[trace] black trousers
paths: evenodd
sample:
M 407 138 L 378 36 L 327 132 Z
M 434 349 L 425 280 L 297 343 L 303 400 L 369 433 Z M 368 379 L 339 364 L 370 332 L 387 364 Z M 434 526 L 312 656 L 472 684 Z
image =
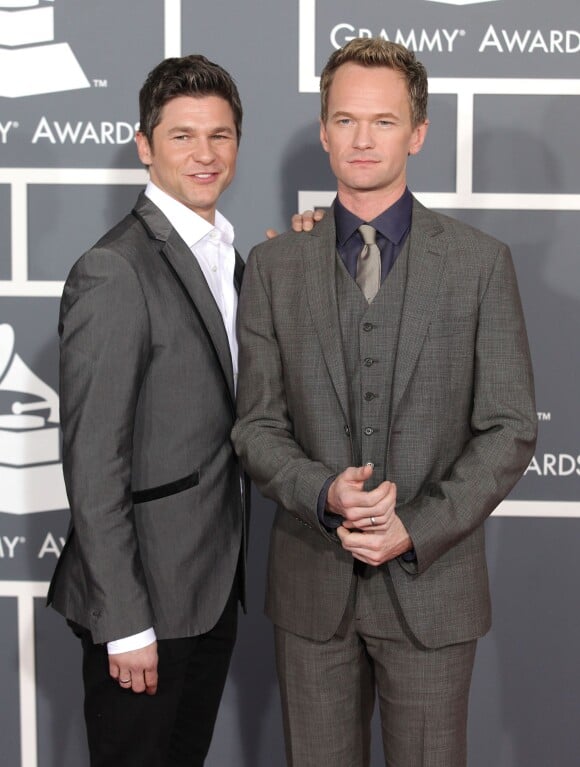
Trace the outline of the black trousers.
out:
M 194 637 L 158 640 L 158 663 L 159 683 L 156 695 L 137 694 L 123 689 L 109 675 L 106 645 L 94 645 L 89 631 L 71 623 L 74 632 L 80 637 L 83 647 L 83 676 L 85 692 L 84 708 L 91 767 L 202 767 L 209 748 L 237 631 L 237 588 L 234 587 L 222 615 L 214 628 L 204 635 Z

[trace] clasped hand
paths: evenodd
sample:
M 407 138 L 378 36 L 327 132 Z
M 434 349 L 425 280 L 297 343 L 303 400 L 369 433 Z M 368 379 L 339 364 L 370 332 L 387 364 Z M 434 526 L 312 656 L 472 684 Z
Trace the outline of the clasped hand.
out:
M 329 488 L 326 506 L 327 510 L 342 517 L 343 521 L 337 532 L 343 548 L 351 553 L 353 557 L 373 566 L 377 566 L 396 557 L 412 548 L 412 541 L 396 512 L 396 486 L 393 482 L 385 481 L 371 491 L 365 491 L 364 483 L 371 478 L 373 470 L 372 464 L 360 467 L 349 467 L 338 475 Z

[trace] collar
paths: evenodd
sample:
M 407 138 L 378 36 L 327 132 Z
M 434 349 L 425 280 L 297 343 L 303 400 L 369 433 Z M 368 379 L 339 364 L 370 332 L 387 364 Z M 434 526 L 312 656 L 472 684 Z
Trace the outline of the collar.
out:
M 217 210 L 215 216 L 215 221 L 213 225 L 178 201 L 173 198 L 149 180 L 144 193 L 162 212 L 175 230 L 188 246 L 192 248 L 214 230 L 218 231 L 222 240 L 227 244 L 232 245 L 234 240 L 234 229 L 230 222 Z
M 343 206 L 337 196 L 335 200 L 334 209 L 338 245 L 342 247 L 358 229 L 361 224 L 368 223 L 374 227 L 377 231 L 394 244 L 398 245 L 410 228 L 413 204 L 413 198 L 407 186 L 401 197 L 392 205 L 372 220 L 367 222 L 360 218 Z

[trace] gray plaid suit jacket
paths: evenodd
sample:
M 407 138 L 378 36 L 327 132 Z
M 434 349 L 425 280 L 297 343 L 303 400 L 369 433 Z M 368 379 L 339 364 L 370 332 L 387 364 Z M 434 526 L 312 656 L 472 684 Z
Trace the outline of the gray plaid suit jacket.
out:
M 133 211 L 75 264 L 65 285 L 60 316 L 61 355 L 60 382 L 64 471 L 72 518 L 71 530 L 50 587 L 49 602 L 66 617 L 89 629 L 97 643 L 135 634 L 152 625 L 160 639 L 199 635 L 215 626 L 230 593 L 240 554 L 245 557 L 245 501 L 240 488 L 240 468 L 229 438 L 235 415 L 233 370 L 228 342 L 221 315 L 195 257 L 155 204 L 141 194 Z M 244 263 L 237 255 L 236 277 L 239 284 Z
M 534 452 L 536 419 L 531 366 L 524 321 L 511 257 L 507 246 L 466 225 L 430 211 L 414 201 L 407 280 L 393 381 L 393 394 L 386 476 L 398 485 L 397 511 L 413 540 L 418 562 L 391 561 L 387 565 L 405 618 L 418 641 L 429 648 L 472 639 L 486 632 L 491 622 L 483 522 L 519 479 Z M 354 562 L 317 518 L 317 501 L 325 480 L 352 464 L 347 378 L 345 373 L 335 285 L 335 216 L 329 215 L 310 233 L 289 233 L 254 248 L 247 263 L 239 308 L 240 374 L 238 390 L 238 421 L 232 435 L 237 452 L 261 492 L 278 503 L 271 539 L 266 611 L 275 623 L 286 630 L 317 640 L 327 640 L 337 629 L 346 605 Z

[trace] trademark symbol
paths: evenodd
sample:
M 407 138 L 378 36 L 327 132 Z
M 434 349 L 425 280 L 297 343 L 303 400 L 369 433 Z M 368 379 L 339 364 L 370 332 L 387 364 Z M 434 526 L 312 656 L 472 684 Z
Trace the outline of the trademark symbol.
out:
M 549 412 L 538 412 L 537 415 L 539 421 L 542 421 L 547 422 L 551 421 L 551 413 Z
M 93 84 L 95 88 L 107 88 L 108 86 L 108 81 L 109 80 L 105 79 L 95 78 L 97 79 L 93 79 Z

